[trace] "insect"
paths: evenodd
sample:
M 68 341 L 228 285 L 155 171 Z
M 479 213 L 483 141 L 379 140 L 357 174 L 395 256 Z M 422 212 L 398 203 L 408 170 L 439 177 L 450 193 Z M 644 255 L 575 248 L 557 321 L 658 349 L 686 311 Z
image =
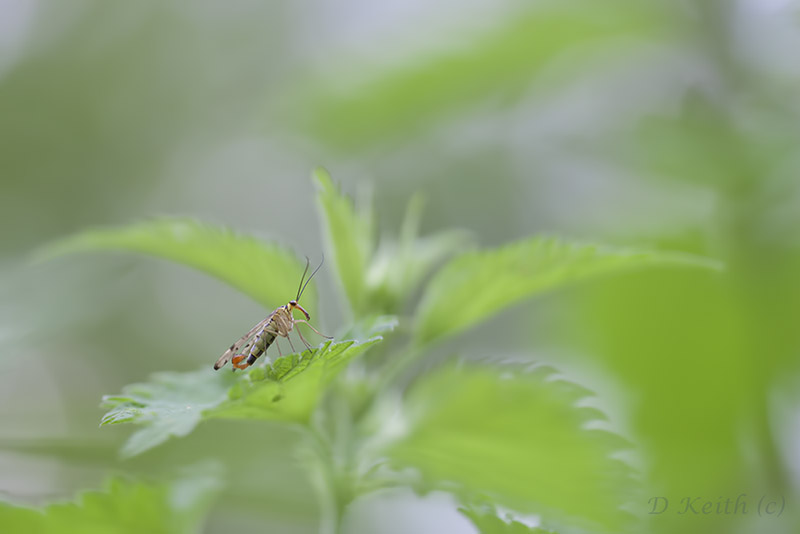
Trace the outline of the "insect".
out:
M 229 347 L 214 365 L 214 369 L 218 370 L 230 360 L 234 369 L 245 369 L 253 364 L 269 347 L 275 341 L 277 336 L 285 337 L 294 351 L 289 335 L 296 323 L 304 323 L 320 336 L 328 339 L 332 338 L 321 333 L 309 323 L 310 316 L 306 310 L 298 304 L 300 298 L 307 285 L 320 268 L 324 262 L 324 258 L 306 281 L 305 277 L 309 268 L 309 261 L 307 257 L 306 266 L 299 285 L 296 298 L 277 308 L 264 319 L 251 328 L 247 333 Z M 293 312 L 296 308 L 304 315 L 306 319 L 294 319 Z M 298 335 L 307 348 L 311 350 L 311 346 L 306 340 L 298 328 Z

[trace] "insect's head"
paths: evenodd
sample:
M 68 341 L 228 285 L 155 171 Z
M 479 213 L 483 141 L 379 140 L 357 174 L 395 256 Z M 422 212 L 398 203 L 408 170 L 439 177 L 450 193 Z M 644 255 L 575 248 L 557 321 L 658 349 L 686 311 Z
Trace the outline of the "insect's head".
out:
M 304 308 L 298 304 L 296 300 L 291 300 L 288 304 L 289 312 L 291 313 L 295 308 L 300 310 L 305 316 L 306 320 L 310 320 L 310 316 Z

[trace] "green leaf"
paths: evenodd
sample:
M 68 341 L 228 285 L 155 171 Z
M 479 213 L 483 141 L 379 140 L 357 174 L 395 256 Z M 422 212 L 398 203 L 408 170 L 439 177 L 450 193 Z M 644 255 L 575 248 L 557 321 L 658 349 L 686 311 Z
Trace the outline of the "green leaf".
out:
M 367 307 L 371 312 L 384 313 L 400 313 L 403 304 L 416 294 L 421 280 L 438 264 L 458 250 L 463 249 L 470 236 L 464 231 L 455 230 L 442 232 L 423 238 L 418 237 L 423 201 L 422 195 L 415 195 L 409 202 L 398 241 L 382 239 L 366 274 L 366 283 L 369 301 Z
M 58 241 L 39 251 L 38 257 L 43 260 L 66 254 L 102 250 L 121 250 L 138 252 L 173 261 L 198 269 L 229 284 L 270 309 L 293 298 L 304 267 L 289 250 L 252 237 L 238 234 L 228 229 L 188 219 L 166 219 L 157 219 L 119 228 L 91 230 Z M 309 286 L 303 299 L 314 303 L 316 299 L 313 287 Z
M 318 186 L 317 197 L 323 217 L 323 225 L 328 244 L 328 248 L 332 253 L 340 280 L 352 311 L 356 313 L 361 312 L 365 294 L 365 275 L 368 262 L 372 253 L 372 224 L 368 215 L 356 213 L 352 200 L 338 191 L 326 169 L 317 168 L 312 175 Z
M 457 256 L 438 272 L 427 288 L 417 312 L 416 338 L 418 342 L 427 342 L 455 334 L 483 321 L 515 303 L 547 291 L 567 286 L 597 275 L 650 266 L 683 266 L 722 269 L 718 262 L 684 253 L 619 249 L 590 244 L 568 243 L 555 238 L 536 237 L 491 250 L 473 251 Z
M 381 337 L 375 337 L 363 342 L 351 340 L 336 343 L 328 341 L 320 348 L 300 354 L 293 354 L 279 358 L 269 367 L 255 369 L 251 371 L 231 389 L 228 400 L 208 414 L 214 417 L 276 420 L 300 422 L 307 422 L 327 384 L 354 358 L 382 339 Z
M 32 534 L 42 534 L 46 533 L 44 516 L 36 510 L 28 508 L 15 506 L 4 502 L 0 502 L 0 523 L 11 532 L 16 532 Z
M 472 364 L 448 367 L 422 378 L 407 397 L 407 433 L 387 448 L 386 453 L 397 470 L 418 468 L 426 486 L 453 491 L 469 503 L 480 493 L 498 504 L 526 514 L 541 514 L 544 519 L 604 528 L 618 533 L 626 517 L 619 509 L 629 498 L 631 469 L 610 456 L 629 446 L 625 440 L 609 432 L 588 427 L 603 419 L 598 410 L 575 406 L 590 394 L 587 390 L 564 380 L 557 380 L 552 369 L 542 367 L 524 370 L 508 366 L 496 367 Z
M 504 519 L 498 516 L 497 512 L 490 506 L 481 506 L 483 507 L 469 506 L 471 507 L 459 508 L 459 511 L 468 518 L 475 526 L 478 530 L 480 534 L 557 534 L 554 532 L 537 527 L 532 527 L 515 520 L 511 517 Z
M 121 454 L 127 457 L 139 454 L 162 443 L 172 436 L 184 436 L 191 432 L 199 422 L 207 418 L 260 419 L 306 422 L 329 382 L 341 371 L 348 362 L 382 339 L 377 336 L 363 342 L 355 341 L 327 342 L 317 349 L 280 357 L 269 367 L 256 367 L 246 373 L 234 373 L 207 369 L 186 373 L 160 373 L 153 376 L 150 382 L 126 386 L 120 395 L 103 397 L 103 407 L 110 409 L 102 419 L 101 425 L 132 423 L 143 425 L 142 429 L 134 433 L 122 449 Z
M 571 50 L 570 61 L 582 64 L 597 61 L 597 55 L 587 52 L 606 42 L 624 43 L 631 47 L 641 42 L 633 37 L 651 39 L 659 37 L 659 29 L 669 18 L 638 1 L 635 6 L 628 2 L 599 3 L 584 1 L 563 6 L 535 8 L 516 14 L 483 35 L 458 36 L 462 45 L 441 51 L 431 51 L 411 62 L 407 61 L 382 69 L 369 68 L 377 73 L 374 79 L 343 91 L 333 88 L 323 80 L 306 83 L 315 92 L 296 104 L 298 112 L 306 117 L 311 131 L 330 146 L 351 152 L 371 148 L 379 143 L 398 138 L 409 139 L 431 129 L 431 123 L 463 116 L 464 110 L 483 109 L 488 104 L 507 105 L 529 95 L 531 82 L 550 62 Z M 586 70 L 577 68 L 573 72 L 583 74 Z
M 186 373 L 165 372 L 154 374 L 148 383 L 132 384 L 124 387 L 121 395 L 105 396 L 101 406 L 110 410 L 101 419 L 101 426 L 124 423 L 135 423 L 144 427 L 132 435 L 121 450 L 121 456 L 126 457 L 137 455 L 164 442 L 171 437 L 181 437 L 189 434 L 202 419 L 205 411 L 220 405 L 227 399 L 230 388 L 236 383 L 237 379 L 232 373 L 222 373 L 212 370 L 209 365 L 208 369 Z
M 349 339 L 368 339 L 372 337 L 393 331 L 398 326 L 399 321 L 397 316 L 389 315 L 367 315 L 356 322 L 348 325 L 347 329 L 338 337 Z
M 171 484 L 155 485 L 115 478 L 110 480 L 105 491 L 87 491 L 80 494 L 73 503 L 51 504 L 40 509 L 26 508 L 0 502 L 0 524 L 3 532 L 33 534 L 140 534 L 144 532 L 170 534 L 197 532 L 209 499 L 218 488 L 217 479 L 204 472 L 205 468 L 199 467 L 200 472 Z

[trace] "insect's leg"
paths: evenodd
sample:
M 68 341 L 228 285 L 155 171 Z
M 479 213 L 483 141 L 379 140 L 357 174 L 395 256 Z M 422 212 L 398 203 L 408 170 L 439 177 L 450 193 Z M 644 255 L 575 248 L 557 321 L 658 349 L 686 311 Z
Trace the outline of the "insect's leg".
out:
M 296 351 L 295 348 L 294 348 L 290 337 L 287 335 L 286 337 L 289 342 L 291 348 L 293 353 L 297 352 Z
M 333 339 L 333 336 L 329 336 L 325 335 L 320 332 L 315 328 L 307 321 L 302 319 L 297 319 L 293 321 L 296 323 L 304 323 L 308 326 L 316 333 L 322 337 L 326 338 L 327 339 Z
M 306 340 L 299 329 L 296 330 L 301 340 L 304 344 L 308 350 L 312 350 L 312 348 L 308 341 Z
M 278 338 L 276 335 L 274 342 L 275 346 L 276 344 L 277 349 L 279 352 L 279 356 L 283 357 L 282 356 L 282 351 L 280 347 Z

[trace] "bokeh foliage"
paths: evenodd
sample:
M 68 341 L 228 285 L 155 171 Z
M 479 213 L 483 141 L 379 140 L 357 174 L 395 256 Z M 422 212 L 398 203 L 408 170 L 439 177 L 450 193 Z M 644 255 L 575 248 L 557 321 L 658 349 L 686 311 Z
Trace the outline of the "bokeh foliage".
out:
M 688 254 L 614 249 L 568 243 L 546 238 L 533 238 L 495 251 L 479 250 L 455 254 L 423 288 L 418 316 L 409 320 L 412 331 L 407 348 L 383 354 L 383 364 L 354 383 L 336 379 L 346 366 L 383 338 L 372 331 L 368 340 L 325 341 L 320 346 L 277 358 L 234 379 L 216 372 L 160 373 L 149 383 L 128 385 L 120 395 L 104 396 L 103 406 L 110 409 L 100 424 L 135 423 L 144 426 L 131 437 L 121 451 L 123 456 L 138 455 L 172 437 L 188 436 L 202 419 L 276 420 L 300 425 L 310 444 L 305 451 L 311 477 L 322 481 L 322 498 L 334 503 L 321 528 L 339 529 L 348 505 L 371 488 L 403 484 L 374 470 L 386 461 L 396 469 L 418 468 L 428 489 L 448 489 L 469 506 L 477 493 L 522 513 L 541 513 L 548 524 L 584 525 L 610 533 L 629 528 L 621 508 L 634 492 L 629 467 L 611 457 L 628 445 L 614 434 L 585 427 L 606 418 L 600 410 L 578 406 L 589 392 L 569 382 L 553 380 L 552 369 L 516 369 L 498 364 L 466 368 L 446 368 L 439 373 L 420 376 L 400 407 L 408 423 L 406 432 L 379 443 L 367 454 L 359 443 L 391 427 L 390 419 L 380 420 L 385 397 L 391 397 L 395 381 L 426 356 L 426 344 L 479 325 L 489 317 L 541 292 L 569 286 L 591 277 L 655 265 L 719 269 L 718 263 Z M 91 231 L 54 243 L 41 251 L 39 257 L 57 257 L 65 253 L 126 248 L 207 270 L 232 286 L 246 291 L 233 258 L 244 261 L 279 249 L 207 225 L 165 222 L 118 230 Z M 327 173 L 320 169 L 313 174 L 320 185 L 318 200 L 330 252 L 337 260 L 340 282 L 353 310 L 361 310 L 361 322 L 384 330 L 395 322 L 384 315 L 400 312 L 397 299 L 381 300 L 383 286 L 370 287 L 367 277 L 347 275 L 348 269 L 361 273 L 375 260 L 358 232 L 368 215 L 355 213 L 351 200 L 335 190 Z M 418 270 L 420 258 L 398 252 L 392 274 Z M 452 243 L 444 240 L 432 257 L 447 256 Z M 362 249 L 365 257 L 353 261 L 349 253 Z M 371 302 L 376 309 L 371 316 L 361 302 Z M 406 248 L 415 248 L 414 235 L 408 235 Z M 486 293 L 476 297 L 472 288 L 481 286 Z M 351 432 L 360 438 L 338 441 Z M 448 314 L 447 299 L 457 312 Z M 401 277 L 414 283 L 418 277 Z
M 314 482 L 296 463 L 297 449 L 327 450 L 368 488 L 384 485 L 385 467 L 374 461 L 377 444 L 354 421 L 391 380 L 371 381 L 377 372 L 413 386 L 454 352 L 479 361 L 508 352 L 528 362 L 544 360 L 593 390 L 612 421 L 622 423 L 640 461 L 641 493 L 629 507 L 642 518 L 650 497 L 777 495 L 796 500 L 796 430 L 800 300 L 800 199 L 797 116 L 798 74 L 793 53 L 800 43 L 796 9 L 789 2 L 625 0 L 472 4 L 399 9 L 349 4 L 332 12 L 318 1 L 293 4 L 155 2 L 6 2 L 0 60 L 0 236 L 0 356 L 4 364 L 0 491 L 36 504 L 101 486 L 109 469 L 150 477 L 195 458 L 225 457 L 228 485 L 206 526 L 207 532 L 250 531 L 315 532 L 327 505 L 309 497 Z M 97 427 L 97 398 L 166 371 L 188 377 L 262 314 L 292 296 L 303 255 L 316 256 L 323 238 L 343 300 L 321 279 L 318 318 L 341 339 L 366 340 L 384 313 L 401 316 L 396 333 L 357 358 L 302 410 L 332 440 L 315 442 L 267 420 L 247 429 L 240 421 L 146 424 L 138 430 L 156 432 L 147 452 L 121 464 L 116 455 L 129 431 Z M 629 247 L 657 255 L 667 250 L 717 259 L 726 270 L 627 267 L 615 276 L 588 276 L 528 305 L 522 302 L 528 278 L 519 275 L 489 295 L 498 265 L 473 265 L 475 276 L 459 285 L 460 257 L 498 255 L 509 242 L 531 250 L 551 241 L 526 237 L 544 233 L 565 244 L 607 243 L 625 258 Z M 791 509 L 782 518 L 648 516 L 639 533 L 797 532 L 798 519 Z M 101 254 L 28 266 L 26 254 L 42 244 L 86 228 L 103 228 L 67 242 L 66 248 L 113 248 L 166 257 L 220 278 L 247 296 L 241 299 L 169 264 Z M 189 381 L 170 409 L 223 402 L 235 377 L 208 371 Z M 496 506 L 464 512 L 482 532 L 524 532 L 532 529 Z M 355 181 L 374 182 L 374 204 L 354 203 L 338 191 L 356 192 Z M 304 178 L 318 162 L 330 167 L 339 185 L 320 172 L 312 184 Z M 328 220 L 319 233 L 312 203 L 314 187 Z M 393 421 L 392 403 L 387 400 L 369 419 Z M 349 499 L 362 487 L 345 477 L 335 483 Z M 495 302 L 519 300 L 512 313 L 490 314 Z M 419 200 L 407 201 L 421 190 L 427 198 L 424 223 Z M 439 475 L 471 477 L 469 469 L 456 468 Z M 510 493 L 542 498 L 537 487 Z M 443 367 L 455 385 L 463 370 Z M 402 344 L 409 334 L 420 340 L 414 348 Z M 228 243 L 242 253 L 225 260 Z M 430 431 L 448 429 L 437 418 Z M 461 430 L 481 428 L 471 420 Z

